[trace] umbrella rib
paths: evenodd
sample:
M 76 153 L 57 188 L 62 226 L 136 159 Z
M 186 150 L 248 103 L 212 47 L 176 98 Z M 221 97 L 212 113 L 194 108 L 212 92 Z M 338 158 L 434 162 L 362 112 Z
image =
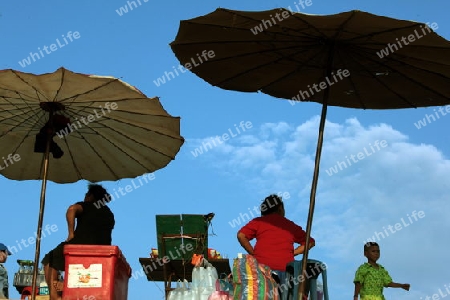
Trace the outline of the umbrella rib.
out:
M 9 102 L 11 106 L 15 107 L 15 109 L 8 109 L 7 111 L 12 114 L 11 115 L 10 117 L 6 117 L 6 116 L 1 119 L 0 122 L 1 123 L 7 124 L 8 123 L 3 121 L 7 121 L 13 119 L 11 118 L 17 117 L 17 115 L 13 115 L 12 113 L 17 111 L 22 112 L 26 115 L 28 115 L 26 119 L 25 117 L 23 124 L 24 123 L 32 124 L 30 122 L 30 117 L 33 117 L 37 115 L 37 113 L 33 114 L 29 114 L 28 112 L 9 101 L 4 97 L 0 97 L 3 99 L 7 102 Z M 30 108 L 30 112 L 31 111 L 37 110 L 31 107 L 27 106 L 28 107 Z M 3 112 L 6 112 L 6 110 L 3 110 Z M 12 124 L 11 124 L 11 126 L 16 126 Z M 3 105 L 7 105 L 9 104 L 5 104 Z
M 239 27 L 233 26 L 229 26 L 214 24 L 208 24 L 208 26 L 223 29 L 241 30 L 246 32 L 250 31 L 250 28 Z M 225 9 L 219 9 L 226 12 L 234 16 L 238 16 L 248 20 L 254 21 L 258 23 L 258 25 L 262 21 L 245 15 L 241 15 L 235 12 Z M 293 16 L 298 19 L 307 24 L 307 25 L 312 27 L 320 34 L 325 38 L 326 36 L 318 29 L 299 17 L 295 12 Z M 227 43 L 240 43 L 238 42 L 247 43 L 251 43 L 247 41 L 219 41 L 217 42 L 209 42 L 212 44 L 216 43 L 220 44 Z M 294 29 L 282 26 L 277 23 L 273 26 L 281 27 L 279 28 L 287 29 L 290 31 L 297 32 L 297 29 Z M 196 21 L 188 20 L 184 21 L 184 23 L 188 24 L 199 25 Z M 276 33 L 276 34 L 289 37 L 293 35 L 287 34 L 283 32 Z M 182 43 L 185 44 L 193 45 L 198 44 L 202 44 L 205 42 L 192 42 L 190 43 Z M 263 34 L 268 35 L 272 32 L 263 29 Z M 268 40 L 267 42 L 279 42 L 283 43 L 286 42 L 285 40 L 279 41 Z M 288 9 L 280 8 L 280 10 L 284 10 L 291 13 Z M 310 38 L 315 38 L 311 34 Z M 298 39 L 295 40 L 297 43 Z M 264 41 L 258 41 L 261 42 L 266 42 Z
M 405 58 L 406 59 L 414 60 L 418 62 L 421 62 L 429 64 L 436 64 L 439 66 L 443 66 L 447 67 L 450 66 L 449 64 L 445 64 L 437 62 L 426 60 L 424 60 L 420 58 L 412 57 L 408 56 L 408 57 L 401 54 L 396 53 L 395 55 L 390 58 L 392 60 L 400 63 L 404 63 L 402 61 L 397 59 L 396 56 Z M 450 79 L 448 76 L 445 76 L 441 73 L 432 71 L 429 69 L 425 69 L 410 65 L 410 66 L 422 71 L 432 74 L 436 75 L 445 79 Z
M 360 94 L 357 87 L 356 86 L 353 80 L 352 81 L 352 76 L 347 77 L 347 78 L 350 82 L 353 88 L 354 89 L 357 96 L 359 102 L 362 108 L 365 109 L 367 108 L 363 101 L 362 100 L 360 96 Z M 339 51 L 337 51 L 337 54 L 341 61 L 345 61 L 343 59 L 344 56 L 341 56 L 341 52 Z M 358 64 L 359 64 L 359 62 L 355 60 Z M 378 78 L 374 78 L 377 80 L 378 80 Z M 369 74 L 372 75 L 373 77 L 373 74 Z M 351 55 L 350 52 L 349 55 Z M 329 87 L 330 89 L 332 88 L 330 87 Z M 370 73 L 369 71 L 368 73 Z
M 114 118 L 108 117 L 105 114 L 104 119 L 105 120 L 109 120 L 127 125 L 133 126 L 134 128 L 138 128 L 158 134 L 167 137 L 176 139 L 176 137 L 171 136 L 155 130 L 152 130 L 148 128 L 142 126 L 138 126 L 134 124 L 129 122 L 125 122 Z M 116 130 L 109 126 L 105 125 L 103 121 L 100 120 L 95 123 L 103 125 L 99 128 L 107 128 L 116 131 Z M 173 117 L 165 115 L 151 115 L 154 116 L 172 119 Z M 94 126 L 88 126 L 86 125 L 82 128 L 86 129 L 91 128 L 97 128 Z M 125 111 L 127 113 L 129 113 L 135 115 L 145 115 L 147 114 L 137 113 L 133 113 Z M 79 129 L 75 130 L 79 132 Z M 85 132 L 86 135 L 89 132 Z
M 294 74 L 302 70 L 303 68 L 309 66 L 305 63 L 304 63 L 300 65 L 295 69 L 295 70 L 280 77 L 279 77 L 271 82 L 261 87 L 260 90 L 264 90 L 268 87 L 291 76 L 296 75 Z M 329 49 L 325 48 L 324 47 L 322 52 L 316 52 L 314 53 L 315 55 L 311 57 L 306 60 L 307 61 L 311 60 L 317 57 L 323 53 L 323 51 L 327 51 Z M 283 59 L 283 57 L 279 59 L 277 60 Z M 293 60 L 294 62 L 296 61 L 294 60 Z M 297 52 L 296 55 L 298 54 Z M 231 78 L 234 79 L 236 78 Z
M 396 32 L 397 31 L 404 30 L 416 27 L 420 24 L 422 25 L 426 25 L 427 24 L 419 23 L 414 23 L 412 24 L 407 26 L 396 28 L 391 28 L 384 30 L 376 32 L 373 32 L 362 35 L 356 36 L 352 38 L 346 39 L 346 41 L 356 41 L 361 39 L 365 39 L 368 37 L 372 38 L 373 37 L 383 34 Z
M 421 82 L 408 76 L 404 73 L 387 64 L 374 60 L 369 57 L 365 58 L 384 67 L 403 76 L 405 78 L 419 85 L 423 88 L 435 94 L 441 96 L 439 97 L 447 98 L 446 96 L 432 89 L 425 85 Z M 408 104 L 412 107 L 417 108 L 417 107 L 405 99 L 405 98 L 401 97 L 404 102 Z M 414 67 L 415 66 L 407 65 L 401 61 L 395 60 L 400 64 L 412 67 Z M 398 95 L 396 92 L 387 86 L 386 86 L 390 91 L 397 95 Z M 427 70 L 420 69 L 418 70 L 425 71 L 426 73 Z M 357 54 L 358 55 L 356 51 L 355 54 Z M 376 80 L 380 82 L 378 79 Z
M 422 82 L 412 78 L 403 73 L 399 72 L 399 70 L 389 66 L 381 62 L 373 60 L 374 59 L 368 58 L 372 61 L 391 69 L 391 70 L 395 71 L 407 79 L 413 81 L 421 86 L 427 90 L 432 92 L 435 94 L 437 94 L 442 97 L 446 98 L 448 97 L 436 91 L 431 89 L 425 85 L 422 84 Z M 450 78 L 443 75 L 441 73 L 431 72 L 428 70 L 424 69 L 411 65 L 409 65 L 400 60 L 394 59 L 396 58 L 390 58 L 403 66 L 407 66 L 415 69 L 421 71 L 440 76 L 444 78 L 445 79 L 450 79 Z
M 275 63 L 282 59 L 287 59 L 292 61 L 298 63 L 298 61 L 289 57 L 285 56 L 281 56 L 275 60 L 259 65 L 238 74 L 235 74 L 233 77 L 227 78 L 216 84 L 220 86 L 220 85 L 232 80 L 236 79 L 238 77 L 251 72 L 267 65 Z M 252 56 L 256 53 L 253 52 L 251 53 L 245 53 L 240 55 L 236 55 L 231 57 L 226 57 L 218 59 L 216 59 L 213 61 L 207 61 L 203 62 L 203 65 L 205 65 L 218 62 L 227 60 L 231 58 L 240 58 L 248 56 Z M 298 48 L 298 46 L 290 46 L 288 47 L 282 48 L 278 48 L 278 50 L 285 50 Z M 269 50 L 259 51 L 258 54 L 265 53 L 273 53 L 273 49 L 267 49 Z M 303 46 L 300 48 L 306 50 L 304 51 L 308 51 L 310 50 Z M 302 52 L 296 52 L 295 54 L 297 55 Z M 308 66 L 308 64 L 305 64 L 301 67 Z
M 28 101 L 23 98 L 22 94 L 17 92 L 18 91 L 13 91 L 9 89 L 3 89 L 7 91 L 14 92 L 16 95 L 17 93 L 17 98 L 15 97 L 6 97 L 2 96 L 0 97 L 6 101 L 8 103 L 4 103 L 0 104 L 1 105 L 9 105 L 14 106 L 17 110 L 22 112 L 26 114 L 27 112 L 28 111 L 23 108 L 28 108 L 28 110 L 34 110 L 30 104 L 34 104 L 33 103 L 32 101 Z M 13 99 L 14 100 L 20 100 L 25 104 L 22 106 L 20 106 L 16 104 L 11 101 L 9 101 Z M 10 112 L 15 110 L 8 110 Z
M 141 126 L 137 126 L 131 123 L 107 117 L 107 119 L 127 125 L 134 126 L 135 128 L 139 128 L 144 130 L 149 131 L 162 136 L 169 137 L 167 138 L 182 140 L 181 138 L 179 139 L 173 136 L 160 132 L 146 128 Z M 107 128 L 112 130 L 125 137 L 127 137 L 127 136 L 116 130 L 112 127 L 106 125 L 102 122 L 98 122 L 98 123 L 103 125 L 102 129 L 103 128 Z M 150 149 L 167 157 L 174 158 L 156 150 L 157 149 L 150 148 Z M 133 140 L 134 141 L 142 146 L 148 147 L 147 146 L 137 141 Z M 171 118 L 173 117 L 167 116 L 161 116 L 164 117 Z
M 17 71 L 13 70 L 11 70 L 14 75 L 15 75 L 23 82 L 34 90 L 39 101 L 41 101 L 41 97 L 38 97 L 41 95 L 44 99 L 48 100 L 45 96 L 44 94 L 43 94 L 35 87 L 20 76 Z
M 156 133 L 162 135 L 169 137 L 173 137 L 172 136 L 153 130 L 149 130 L 149 129 L 141 126 L 137 126 L 131 123 L 121 121 L 114 118 L 108 117 L 108 116 L 104 114 L 100 117 L 106 120 L 111 120 L 122 123 L 123 124 L 131 125 L 137 128 L 139 128 Z M 93 107 L 91 106 L 77 106 L 81 108 L 76 110 L 72 108 L 65 111 L 67 116 L 72 117 L 75 115 L 79 115 L 79 112 L 86 112 L 87 109 Z M 115 112 L 121 112 L 136 115 L 146 116 L 149 115 L 142 112 L 135 112 L 127 111 L 116 109 Z M 172 119 L 173 117 L 166 114 L 154 114 L 151 116 L 154 116 Z M 118 100 L 114 100 L 114 102 L 127 101 L 130 99 L 116 99 Z M 100 120 L 96 120 L 98 124 L 104 124 Z M 87 126 L 87 124 L 84 124 L 86 129 L 92 126 Z M 103 128 L 109 128 L 111 127 L 105 126 Z M 141 98 L 144 99 L 148 99 L 146 98 Z
M 80 96 L 86 95 L 92 92 L 96 91 L 100 89 L 108 86 L 108 85 L 117 81 L 122 82 L 120 79 L 116 78 L 110 78 L 112 79 L 108 81 L 89 90 L 85 91 L 81 93 L 75 94 L 65 98 L 61 99 L 59 99 L 59 102 L 71 101 L 71 103 L 73 103 L 77 97 L 78 98 Z M 87 75 L 85 76 L 90 76 L 88 75 Z
M 30 118 L 24 118 L 20 123 L 12 124 L 14 123 L 9 123 L 10 127 L 11 125 L 12 127 L 10 130 L 6 131 L 3 132 L 5 133 L 12 132 L 14 129 L 25 128 L 32 126 L 33 126 L 39 123 L 39 120 L 35 121 L 34 124 L 31 122 Z M 7 125 L 8 125 L 8 122 L 3 122 L 6 121 L 10 121 L 17 117 L 17 114 L 16 116 L 12 116 L 3 118 L 0 122 L 1 123 Z M 29 125 L 31 126 L 28 126 L 22 127 L 23 124 Z M 36 116 L 37 114 L 36 112 L 35 114 L 31 116 Z M 30 132 L 34 131 L 32 130 L 28 131 Z
M 349 80 L 352 86 L 355 91 L 357 98 L 362 108 L 365 109 L 367 108 L 363 101 L 362 100 L 359 92 L 354 81 L 353 81 L 351 76 L 349 76 Z M 354 17 L 355 13 L 354 10 L 351 15 L 346 21 L 342 23 L 340 27 L 338 28 L 334 37 L 335 38 L 341 33 L 345 26 Z M 377 77 L 366 69 L 367 73 L 373 78 L 383 85 L 385 85 L 384 83 L 380 81 Z M 339 52 L 339 48 L 337 48 L 337 56 L 341 59 L 339 60 L 344 61 L 340 51 Z M 392 91 L 396 94 L 406 102 L 411 105 L 411 103 L 410 103 L 400 95 L 394 91 Z M 360 66 L 364 66 L 358 62 L 360 61 L 355 60 L 355 62 L 359 64 Z M 391 89 L 386 86 L 390 91 Z M 335 59 L 332 60 L 335 61 Z
M 66 70 L 63 67 L 62 69 L 62 73 L 60 79 L 60 83 L 59 87 L 56 92 L 54 96 L 53 100 L 54 102 L 57 98 L 61 90 L 64 83 L 65 73 Z
M 150 131 L 161 136 L 163 136 L 176 140 L 182 141 L 182 139 L 177 138 L 160 132 L 139 126 L 135 126 L 134 124 L 135 128 L 140 128 L 147 131 Z M 170 156 L 151 147 L 148 147 L 148 148 L 155 152 L 160 154 L 166 157 L 173 159 L 175 158 L 174 156 Z M 127 136 L 116 130 L 111 127 L 107 126 L 104 126 L 112 130 L 125 137 Z M 133 125 L 133 124 L 121 121 L 116 119 L 111 119 L 114 120 L 116 122 L 120 122 L 120 123 L 129 125 Z M 142 146 L 147 147 L 145 144 L 144 144 L 133 139 L 130 140 L 132 140 L 138 144 Z
M 15 151 L 23 144 L 25 140 L 30 134 L 33 130 L 32 129 L 37 124 L 38 124 L 41 118 L 33 118 L 38 115 L 40 111 L 33 113 L 34 109 L 25 101 L 24 102 L 29 109 L 28 111 L 19 107 L 11 102 L 8 97 L 2 97 L 5 101 L 9 103 L 19 111 L 28 116 L 25 118 L 20 123 L 16 124 L 9 124 L 13 127 L 7 131 L 3 132 L 1 136 L 5 136 L 7 133 L 11 132 L 15 129 L 21 128 L 23 124 L 32 125 L 32 126 L 27 127 L 31 130 L 28 130 L 26 136 L 21 140 L 19 144 L 14 151 Z M 4 124 L 8 124 L 6 121 L 12 120 L 13 117 L 18 117 L 11 112 L 15 110 L 7 110 L 11 113 L 11 117 L 4 117 L 0 122 Z M 19 99 L 24 100 L 21 94 L 17 93 L 19 97 L 14 99 Z M 34 124 L 32 124 L 32 119 L 35 119 Z M 24 127 L 22 128 L 28 128 Z M 30 113 L 27 112 L 32 112 Z
M 226 41 L 208 41 L 190 42 L 186 42 L 180 43 L 176 45 L 172 45 L 174 46 L 197 45 L 211 44 L 211 45 L 215 44 L 219 45 L 230 44 L 249 44 L 253 45 L 257 42 L 253 41 L 244 40 L 228 40 Z M 296 43 L 300 41 L 300 36 L 299 36 L 295 38 L 297 39 L 287 40 L 288 39 L 282 40 L 269 40 L 271 39 L 263 40 L 258 40 L 257 43 L 260 44 L 268 43 L 273 44 L 284 44 L 289 42 L 294 43 Z M 308 37 L 305 37 L 305 40 L 315 40 L 314 37 Z
M 399 74 L 403 75 L 406 78 L 414 82 L 423 88 L 429 91 L 434 94 L 446 99 L 449 98 L 441 93 L 440 93 L 436 90 L 432 89 L 425 85 L 420 81 L 410 77 L 406 75 L 407 74 L 399 71 L 399 70 L 391 68 Z M 418 69 L 416 67 L 412 66 L 411 67 Z M 423 69 L 419 69 L 419 70 L 425 71 Z M 411 66 L 405 64 L 402 65 Z M 412 106 L 416 108 L 418 107 Z
M 296 19 L 301 21 L 315 30 L 325 38 L 327 36 L 316 27 L 312 25 L 301 17 L 300 18 L 301 14 L 293 13 L 289 10 L 282 8 L 278 9 L 281 11 L 286 11 L 296 18 Z M 255 21 L 259 24 L 263 21 L 261 20 L 252 18 L 248 16 L 241 15 L 235 12 L 230 12 L 232 11 L 224 10 L 240 17 Z M 283 23 L 279 22 L 281 23 L 276 23 L 271 27 L 275 26 L 288 31 L 298 32 L 298 29 L 294 29 L 289 27 L 282 26 Z M 270 32 L 269 30 L 263 30 L 262 33 L 266 35 L 277 35 L 292 36 L 291 34 L 287 34 L 283 32 L 275 33 Z M 229 27 L 227 27 L 227 28 L 247 30 L 247 31 L 251 30 L 249 28 Z M 308 36 L 311 37 L 315 37 L 312 35 Z
M 105 161 L 102 156 L 99 155 L 95 148 L 89 142 L 84 136 L 78 133 L 80 138 L 84 140 L 87 145 L 93 150 L 104 164 L 116 178 L 120 178 Z M 83 178 L 79 169 L 75 163 L 74 157 L 72 151 L 70 146 L 69 148 L 69 144 L 67 140 L 68 139 L 64 139 L 64 143 L 65 143 L 69 152 L 71 159 L 72 165 L 76 171 L 77 175 L 78 175 L 78 179 L 83 179 Z
M 293 48 L 298 48 L 298 46 L 293 47 L 277 48 L 277 53 L 281 56 L 275 60 L 253 67 L 255 68 L 248 69 L 243 72 L 236 74 L 229 78 L 227 78 L 216 84 L 220 86 L 243 75 L 247 74 L 267 65 L 276 63 L 283 59 L 287 59 L 297 63 L 299 62 L 287 56 L 281 55 L 280 52 L 281 51 Z M 263 87 L 259 88 L 259 90 L 264 90 L 264 88 L 273 84 L 288 77 L 302 69 L 306 64 L 302 63 L 302 65 L 294 71 L 279 78 L 268 84 Z M 308 26 L 312 28 L 324 37 L 327 37 L 318 28 L 314 26 L 310 23 L 294 14 L 294 17 L 306 24 Z M 353 12 L 341 25 L 338 31 L 335 36 L 335 39 L 341 31 L 344 26 L 354 17 L 355 13 Z M 213 61 L 208 61 L 204 62 L 205 64 L 212 63 L 229 59 L 230 57 L 225 58 L 217 59 Z M 247 54 L 237 55 L 232 58 L 249 56 L 250 55 L 254 55 L 254 53 L 245 53 Z M 259 51 L 259 54 L 267 52 L 269 53 L 273 53 L 273 49 L 267 49 L 269 50 Z M 302 45 L 301 49 L 305 49 L 308 47 L 306 45 Z M 263 31 L 263 33 L 267 35 L 269 31 Z M 245 18 L 255 20 L 246 16 Z M 299 52 L 296 52 L 295 55 L 299 55 Z M 315 57 L 321 53 L 316 53 Z M 236 14 L 241 17 L 243 15 Z
M 372 42 L 366 41 L 368 42 L 360 43 L 354 43 L 355 45 L 369 49 L 375 51 L 379 51 L 386 48 L 391 43 Z M 446 46 L 426 45 L 408 44 L 407 47 L 410 48 L 423 48 L 429 50 L 427 49 L 446 50 L 450 50 L 450 47 Z M 371 46 L 382 47 L 380 48 L 372 48 Z M 346 42 L 349 40 L 343 40 Z M 395 44 L 396 42 L 391 42 Z
M 334 37 L 335 39 L 337 35 L 341 33 L 341 31 L 346 24 L 355 16 L 355 11 L 352 11 L 349 17 L 343 22 L 342 22 L 337 31 Z M 306 24 L 310 27 L 314 28 L 319 34 L 321 34 L 324 39 L 329 39 L 321 30 L 314 26 L 310 23 L 305 21 L 304 19 L 298 18 L 297 18 Z M 316 39 L 318 38 L 316 37 L 315 37 Z M 294 16 L 296 17 L 295 14 Z
M 96 149 L 81 133 L 78 133 L 79 137 L 80 138 L 84 140 L 87 145 L 95 152 L 97 156 L 103 163 L 109 171 L 113 174 L 116 179 L 120 179 L 120 178 L 117 173 L 116 174 L 113 170 Z M 145 167 L 143 166 L 132 157 L 125 152 L 116 145 L 102 135 L 98 133 L 99 132 L 92 129 L 99 136 L 114 146 L 127 156 L 131 158 L 135 161 L 142 167 L 145 169 Z M 73 155 L 67 139 L 65 139 L 65 143 L 68 149 L 73 162 L 74 162 Z M 82 178 L 81 173 L 78 168 L 74 163 L 73 166 L 76 170 L 77 174 L 78 175 L 81 180 Z
M 20 147 L 25 141 L 26 137 L 30 136 L 28 134 L 23 138 L 21 139 L 17 146 L 17 147 L 14 148 L 11 152 L 11 154 L 15 154 Z
M 233 40 L 228 40 L 226 41 L 212 41 L 204 42 L 206 41 L 196 42 L 189 42 L 181 43 L 174 46 L 194 45 L 215 44 L 221 45 L 232 44 L 254 44 L 256 43 L 251 41 Z M 285 40 L 259 40 L 258 43 L 261 44 L 267 43 L 274 44 L 296 43 L 300 40 L 299 39 Z M 428 48 L 445 50 L 449 50 L 449 47 L 443 46 L 438 46 L 418 45 L 408 44 L 408 47 L 413 48 L 413 47 L 418 48 L 423 48 L 427 49 Z M 386 47 L 387 43 L 370 42 L 366 41 L 368 42 L 356 44 L 360 46 L 365 46 L 369 48 L 371 45 L 375 46 L 379 46 Z M 315 41 L 313 37 L 305 40 L 311 40 Z M 210 62 L 209 60 L 201 63 L 204 64 Z M 347 42 L 349 40 L 343 39 L 341 41 Z M 315 42 L 312 46 L 317 45 Z M 380 49 L 372 49 L 376 51 Z M 215 58 L 214 61 L 218 61 Z M 283 48 L 288 49 L 289 47 Z
M 226 60 L 236 58 L 242 58 L 248 56 L 252 56 L 256 54 L 271 53 L 273 52 L 273 49 L 268 49 L 266 50 L 259 51 L 257 52 L 245 53 L 237 55 L 224 57 L 216 59 L 209 61 L 205 61 L 201 64 L 204 65 L 209 64 Z M 277 48 L 277 50 L 286 50 L 298 48 L 300 47 L 296 45 L 292 46 L 290 46 L 281 48 Z M 310 45 L 302 46 L 301 49 L 307 48 L 309 46 L 314 46 L 317 44 L 312 44 Z M 305 51 L 310 51 L 310 49 L 305 49 Z M 298 54 L 298 53 L 299 52 L 295 53 Z
M 239 77 L 252 72 L 266 66 L 270 64 L 274 64 L 283 59 L 287 59 L 292 61 L 298 63 L 298 61 L 294 60 L 290 57 L 285 56 L 281 56 L 273 60 L 246 70 L 242 72 L 235 74 L 231 77 L 225 79 L 217 83 L 218 86 L 222 85 L 229 81 L 234 80 Z M 269 84 L 267 85 L 270 85 L 292 74 L 288 74 L 278 79 L 277 79 Z M 234 58 L 238 57 L 242 57 L 254 55 L 254 53 L 249 54 L 241 55 L 234 56 Z M 307 64 L 303 64 L 297 68 L 295 72 L 303 68 L 304 67 L 308 66 Z M 266 51 L 262 51 L 258 53 L 272 52 L 273 54 L 273 50 L 268 50 Z M 215 60 L 215 62 L 222 60 L 225 60 L 231 58 L 229 57 L 218 60 Z M 319 55 L 320 54 L 316 52 L 316 53 L 315 57 Z M 285 49 L 281 49 L 279 50 L 284 50 L 289 48 L 283 48 Z M 282 54 L 278 53 L 276 53 L 280 55 Z M 298 53 L 297 51 L 296 56 Z M 295 48 L 297 47 L 292 47 Z
M 132 160 L 134 161 L 144 169 L 148 170 L 146 171 L 151 171 L 146 168 L 143 164 L 130 155 L 120 147 L 114 143 L 109 140 L 98 131 L 93 128 L 90 129 L 93 131 L 100 137 L 106 141 Z M 113 172 L 113 171 L 95 149 L 84 137 L 84 136 L 80 134 L 80 135 L 87 143 L 90 147 L 97 155 L 103 162 L 111 172 L 112 173 L 118 178 L 117 174 Z M 146 147 L 145 145 L 135 140 L 130 138 L 118 131 L 108 126 L 104 126 L 107 128 L 133 141 L 142 146 Z M 173 159 L 173 158 L 152 148 L 148 147 L 147 148 L 151 149 L 155 152 L 162 154 L 162 155 L 170 158 Z
M 209 24 L 207 25 L 211 27 L 215 28 L 214 27 L 222 29 L 226 29 L 239 30 L 246 31 L 246 32 L 250 31 L 250 28 L 242 27 L 237 27 L 234 25 L 230 26 L 217 24 Z M 239 16 L 252 21 L 257 21 L 255 22 L 261 23 L 261 20 L 255 19 L 248 16 L 244 16 L 226 9 L 220 9 L 234 16 Z M 186 21 L 181 21 L 186 24 L 199 25 L 204 25 L 191 20 L 184 20 Z M 198 44 L 196 43 L 191 43 L 194 44 Z
M 267 87 L 287 78 L 287 77 L 291 76 L 297 72 L 299 72 L 302 68 L 306 66 L 306 64 L 302 64 L 301 66 L 296 69 L 296 70 L 284 75 L 284 76 L 280 77 L 273 81 L 267 84 L 263 87 L 260 89 L 263 90 Z M 314 56 L 307 59 L 304 61 L 309 61 L 315 58 L 320 55 L 325 51 L 325 52 L 329 52 L 331 48 L 327 47 L 323 47 L 320 49 L 324 51 L 320 52 L 316 51 Z M 354 13 L 344 22 L 343 22 L 337 31 L 334 37 L 335 38 L 338 36 L 345 24 L 349 22 L 354 15 Z M 290 57 L 288 58 L 294 62 L 298 62 Z M 305 49 L 305 45 L 300 48 Z M 298 52 L 293 55 L 297 55 L 300 53 Z M 277 59 L 279 60 L 284 58 L 286 57 L 281 57 L 283 58 Z M 324 74 L 324 77 L 328 75 Z M 283 50 L 287 49 L 288 48 L 284 48 Z
M 378 76 L 375 75 L 363 66 L 365 65 L 361 63 L 360 64 L 359 60 L 355 59 L 353 61 L 360 65 L 364 71 L 366 71 L 367 74 L 392 93 L 399 97 L 401 99 L 407 104 L 411 107 L 417 108 L 414 104 L 409 101 L 399 93 L 394 90 L 394 89 L 390 88 L 387 84 L 380 80 Z M 355 91 L 356 91 L 357 97 L 363 109 L 367 109 L 366 105 L 364 103 L 361 98 L 357 88 L 352 79 L 352 76 L 347 77 L 350 81 Z M 358 55 L 357 53 L 359 52 L 355 51 L 354 53 Z M 351 55 L 350 52 L 349 55 Z
M 352 12 L 352 13 L 340 26 L 337 30 L 336 35 L 335 33 L 334 40 L 339 35 L 344 27 L 354 16 L 354 12 Z M 276 83 L 292 75 L 296 72 L 297 72 L 306 65 L 302 65 L 301 68 L 298 68 L 294 71 L 281 77 L 265 86 L 266 87 Z M 326 53 L 330 52 L 330 47 L 322 47 L 323 51 L 321 52 L 314 52 L 317 54 L 310 58 L 306 59 L 306 61 L 313 59 L 321 54 L 325 51 Z M 328 74 L 324 74 L 324 77 L 328 76 Z M 298 52 L 294 54 L 296 55 L 300 54 Z M 301 47 L 304 48 L 306 47 Z
M 103 125 L 102 129 L 103 128 L 107 128 L 116 133 L 130 140 L 131 140 L 140 145 L 150 149 L 155 152 L 160 154 L 173 160 L 174 157 L 161 152 L 151 147 L 149 147 L 138 141 L 134 140 L 120 132 L 111 127 L 106 125 L 101 122 L 97 122 Z M 120 147 L 109 140 L 99 132 L 99 131 L 92 127 L 87 127 L 91 130 L 97 135 L 108 142 L 127 156 L 133 160 L 142 167 L 146 170 L 145 166 L 120 148 Z M 78 135 L 88 143 L 90 147 L 100 158 L 106 165 L 106 163 L 102 157 L 98 153 L 95 149 L 80 132 Z M 158 132 L 152 130 L 154 133 L 170 137 L 170 138 L 175 139 L 174 137 Z M 121 123 L 130 125 L 130 123 L 123 122 L 119 120 L 108 118 L 108 119 L 116 121 Z M 148 129 L 138 126 L 134 127 L 139 128 L 146 130 Z M 114 173 L 108 165 L 108 167 L 117 178 L 117 174 Z
M 410 107 L 417 108 L 413 103 L 409 101 L 394 89 L 393 89 L 388 85 L 382 81 L 375 75 L 371 73 L 368 69 L 364 69 L 366 72 L 380 84 L 392 93 L 399 97 L 402 101 L 410 106 Z M 362 64 L 357 60 L 355 60 L 358 64 L 364 68 L 364 65 Z M 392 71 L 396 71 L 395 70 L 391 68 L 392 67 L 384 65 Z

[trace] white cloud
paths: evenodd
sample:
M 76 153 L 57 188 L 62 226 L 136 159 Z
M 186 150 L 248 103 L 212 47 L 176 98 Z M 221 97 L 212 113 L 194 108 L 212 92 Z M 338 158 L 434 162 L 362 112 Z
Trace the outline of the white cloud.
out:
M 353 290 L 353 276 L 357 266 L 365 261 L 361 248 L 364 240 L 400 222 L 402 228 L 379 239 L 382 253 L 380 261 L 391 273 L 395 282 L 411 282 L 412 291 L 408 293 L 398 289 L 387 289 L 384 295 L 392 295 L 396 299 L 406 299 L 412 296 L 423 297 L 437 293 L 438 289 L 450 284 L 446 263 L 449 244 L 448 232 L 450 228 L 450 203 L 447 198 L 450 182 L 450 162 L 435 146 L 408 142 L 409 137 L 386 124 L 378 124 L 367 127 L 361 125 L 354 117 L 341 124 L 326 122 L 315 213 L 312 231 L 318 246 L 312 250 L 310 256 L 328 263 L 333 292 L 344 291 L 351 294 Z M 292 196 L 287 203 L 287 216 L 305 227 L 319 123 L 319 118 L 315 117 L 296 127 L 283 122 L 260 125 L 260 131 L 254 130 L 241 137 L 230 140 L 225 151 L 211 151 L 211 156 L 205 162 L 221 160 L 220 169 L 236 177 L 258 199 L 271 192 L 286 191 Z M 412 216 L 413 211 L 423 211 L 425 216 L 412 222 L 407 218 Z M 325 171 L 335 166 L 341 161 L 341 168 L 331 176 Z M 332 293 L 331 298 L 344 298 Z M 342 162 L 347 162 L 346 167 L 342 167 Z M 385 140 L 384 147 L 378 146 Z

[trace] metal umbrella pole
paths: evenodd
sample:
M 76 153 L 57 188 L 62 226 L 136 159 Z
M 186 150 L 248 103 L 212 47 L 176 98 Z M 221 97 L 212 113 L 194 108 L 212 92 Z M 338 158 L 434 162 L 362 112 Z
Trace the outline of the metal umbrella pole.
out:
M 39 263 L 40 253 L 41 236 L 44 210 L 45 206 L 45 197 L 47 180 L 48 174 L 49 160 L 50 144 L 52 140 L 53 124 L 53 112 L 51 109 L 49 112 L 49 125 L 51 132 L 47 131 L 47 135 L 46 148 L 43 158 L 42 167 L 42 180 L 40 200 L 40 205 L 38 222 L 36 243 L 34 263 L 33 272 L 31 299 L 34 300 L 36 299 L 37 280 Z
M 323 102 L 320 121 L 317 145 L 315 159 L 315 163 L 312 183 L 311 187 L 310 200 L 307 223 L 306 232 L 306 236 L 305 249 L 303 254 L 302 265 L 302 270 L 300 275 L 306 276 L 306 272 L 308 256 L 309 252 L 310 238 L 312 224 L 314 212 L 315 204 L 315 200 L 319 173 L 324 131 L 326 118 L 327 113 L 329 92 L 330 86 L 324 90 Z M 331 45 L 328 60 L 326 75 L 327 77 L 331 76 L 331 72 L 333 59 L 333 45 Z M 303 300 L 303 296 L 305 291 L 306 282 L 305 277 L 300 277 L 302 278 L 300 287 L 299 292 L 298 299 Z
M 312 184 L 311 188 L 310 201 L 308 216 L 306 231 L 306 238 L 305 249 L 303 254 L 302 263 L 302 270 L 301 275 L 306 276 L 306 270 L 309 250 L 311 229 L 314 211 L 315 204 L 315 200 L 318 178 L 321 152 L 323 141 L 323 135 L 327 109 L 327 105 L 324 103 L 322 108 L 321 119 L 319 129 L 319 134 L 317 147 L 316 152 L 315 165 Z M 305 288 L 306 280 L 302 279 L 299 291 L 299 298 L 297 299 L 302 299 Z

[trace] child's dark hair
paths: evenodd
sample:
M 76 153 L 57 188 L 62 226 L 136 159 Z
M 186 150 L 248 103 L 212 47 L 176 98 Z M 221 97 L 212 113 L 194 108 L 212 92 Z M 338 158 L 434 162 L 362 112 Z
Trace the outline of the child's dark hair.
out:
M 371 246 L 375 246 L 379 247 L 378 243 L 374 242 L 368 242 L 364 244 L 364 251 L 367 251 Z
M 280 206 L 284 206 L 283 201 L 282 203 L 282 198 L 275 194 L 272 194 L 265 198 L 263 202 L 261 203 L 260 207 L 261 215 L 263 216 L 268 215 L 277 211 Z
M 104 201 L 109 202 L 111 201 L 111 197 L 104 188 L 101 185 L 92 183 L 88 185 L 88 194 L 92 194 L 96 201 L 97 200 L 106 200 Z

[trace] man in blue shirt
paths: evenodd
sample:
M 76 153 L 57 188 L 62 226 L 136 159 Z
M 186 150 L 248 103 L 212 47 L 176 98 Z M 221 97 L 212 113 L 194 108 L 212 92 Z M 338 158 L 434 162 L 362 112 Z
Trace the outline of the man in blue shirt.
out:
M 8 254 L 9 255 L 11 255 L 11 253 L 6 246 L 2 243 L 0 243 L 0 299 L 7 299 L 9 298 L 8 287 L 9 287 L 8 280 L 8 276 L 6 268 L 2 264 L 6 262 Z

